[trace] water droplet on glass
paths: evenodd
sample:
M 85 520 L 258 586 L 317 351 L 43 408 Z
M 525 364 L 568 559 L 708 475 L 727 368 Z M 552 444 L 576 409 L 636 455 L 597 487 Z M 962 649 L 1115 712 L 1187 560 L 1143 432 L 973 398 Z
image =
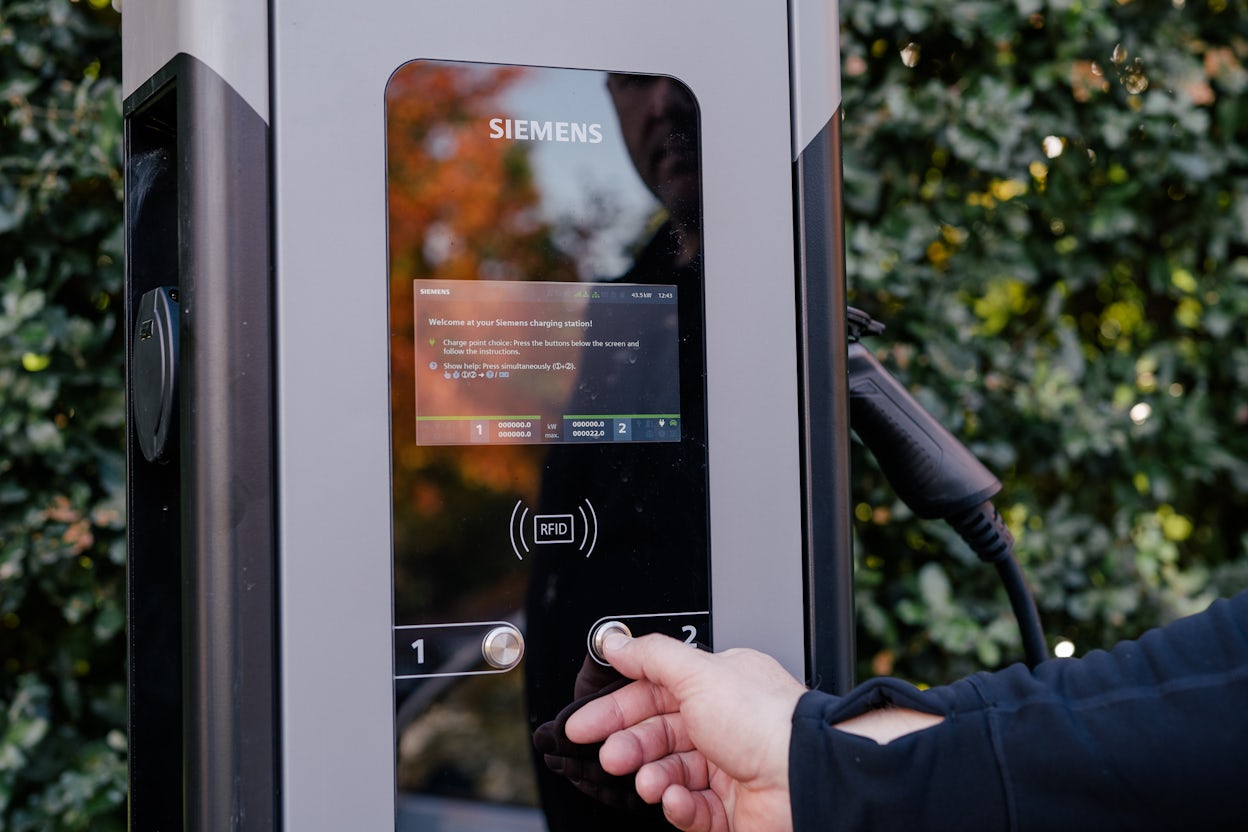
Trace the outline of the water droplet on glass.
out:
M 900 53 L 903 64 L 908 67 L 912 68 L 916 66 L 920 58 L 921 48 L 917 43 L 911 42 L 904 47 Z
M 1119 65 L 1125 62 L 1128 56 L 1128 50 L 1120 43 L 1114 47 L 1111 58 L 1114 64 Z
M 1099 77 L 1103 76 L 1104 72 L 1102 67 L 1098 62 L 1092 61 L 1094 62 L 1090 62 L 1090 70 L 1092 74 Z

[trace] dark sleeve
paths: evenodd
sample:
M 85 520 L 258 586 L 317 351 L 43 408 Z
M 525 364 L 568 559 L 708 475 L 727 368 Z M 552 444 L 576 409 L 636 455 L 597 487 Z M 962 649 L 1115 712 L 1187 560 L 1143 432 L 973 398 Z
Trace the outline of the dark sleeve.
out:
M 795 832 L 814 830 L 1097 830 L 1215 830 L 1248 828 L 1248 592 L 1215 603 L 1205 612 L 1080 659 L 1050 660 L 1031 672 L 1021 664 L 924 692 L 894 679 L 878 679 L 862 684 L 843 699 L 812 691 L 801 698 L 793 718 L 789 773 Z M 945 722 L 883 745 L 832 728 L 847 718 L 890 704 L 943 715 Z

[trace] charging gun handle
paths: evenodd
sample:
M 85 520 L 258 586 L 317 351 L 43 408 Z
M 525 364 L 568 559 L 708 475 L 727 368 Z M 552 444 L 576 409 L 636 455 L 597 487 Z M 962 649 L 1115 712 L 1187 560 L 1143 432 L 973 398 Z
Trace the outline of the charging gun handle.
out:
M 1028 666 L 1033 668 L 1047 659 L 1047 648 L 1036 605 L 1012 552 L 1013 537 L 990 501 L 1001 489 L 1001 483 L 970 451 L 941 425 L 892 377 L 863 345 L 855 341 L 849 344 L 848 366 L 851 427 L 875 457 L 896 494 L 922 519 L 945 519 L 984 561 L 993 564 L 1000 574 L 1018 623 Z
M 874 456 L 896 494 L 919 517 L 925 519 L 945 519 L 981 505 L 1002 490 L 1001 483 L 987 468 L 922 407 L 861 343 L 853 342 L 848 348 L 849 403 L 851 427 Z

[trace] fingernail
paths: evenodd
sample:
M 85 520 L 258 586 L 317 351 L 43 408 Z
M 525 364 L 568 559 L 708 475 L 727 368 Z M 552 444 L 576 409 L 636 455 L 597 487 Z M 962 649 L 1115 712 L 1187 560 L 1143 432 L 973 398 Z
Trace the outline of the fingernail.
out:
M 603 641 L 603 648 L 604 652 L 611 652 L 621 648 L 628 643 L 629 638 L 623 634 L 618 632 L 613 632 L 606 635 Z

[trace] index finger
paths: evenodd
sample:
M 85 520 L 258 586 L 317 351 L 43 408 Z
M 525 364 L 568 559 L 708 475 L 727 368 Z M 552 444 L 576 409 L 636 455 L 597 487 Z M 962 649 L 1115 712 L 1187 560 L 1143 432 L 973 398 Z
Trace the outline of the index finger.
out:
M 685 681 L 695 675 L 696 670 L 707 657 L 695 647 L 665 635 L 655 633 L 635 638 L 612 634 L 603 645 L 603 655 L 615 669 L 624 675 L 634 679 L 646 679 L 660 686 L 674 690 L 679 689 Z

